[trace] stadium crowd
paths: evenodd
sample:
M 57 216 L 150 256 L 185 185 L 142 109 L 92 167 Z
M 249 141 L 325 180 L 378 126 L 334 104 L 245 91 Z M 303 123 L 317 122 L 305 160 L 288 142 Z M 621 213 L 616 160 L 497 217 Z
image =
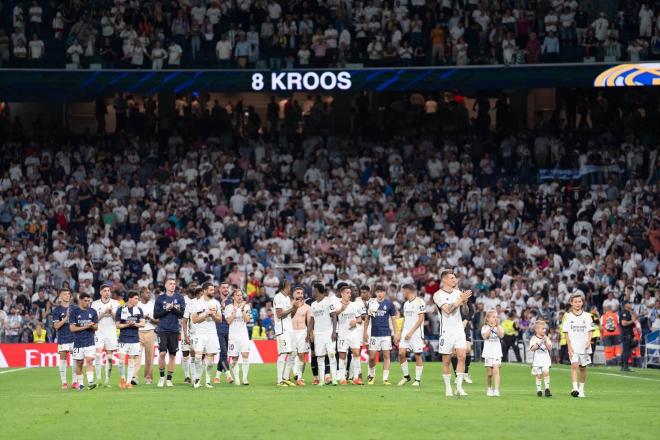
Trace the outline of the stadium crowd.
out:
M 333 67 L 356 63 L 378 66 L 508 64 L 557 62 L 607 61 L 660 59 L 660 11 L 657 1 L 628 0 L 609 4 L 606 11 L 593 10 L 590 3 L 576 0 L 531 1 L 379 0 L 354 1 L 324 0 L 287 1 L 281 0 L 199 0 L 155 1 L 98 0 L 90 3 L 59 0 L 12 0 L 0 2 L 0 67 L 63 68 L 67 65 L 86 68 L 93 64 L 104 68 L 171 69 L 209 67 L 274 69 L 300 67 Z
M 579 95 L 577 102 L 589 103 L 585 112 L 565 109 L 575 120 L 556 117 L 532 130 L 513 126 L 500 99 L 493 110 L 485 97 L 475 100 L 476 116 L 469 118 L 464 98 L 450 94 L 410 95 L 397 125 L 373 121 L 398 133 L 373 130 L 369 118 L 378 118 L 364 95 L 355 97 L 353 129 L 338 129 L 332 103 L 315 96 L 301 104 L 289 98 L 281 111 L 273 98 L 264 121 L 251 107 L 244 112 L 241 103 L 223 105 L 179 98 L 174 119 L 159 121 L 154 100 L 118 95 L 111 101 L 97 101 L 97 110 L 113 105 L 119 129 L 105 134 L 105 111 L 99 111 L 99 134 L 75 136 L 40 122 L 30 131 L 6 112 L 0 119 L 2 166 L 0 173 L 0 336 L 4 342 L 53 341 L 51 309 L 56 305 L 56 291 L 63 286 L 98 297 L 101 283 L 110 283 L 114 298 L 122 301 L 129 290 L 146 287 L 157 297 L 167 277 L 175 276 L 181 289 L 195 282 L 226 280 L 245 291 L 254 310 L 250 330 L 257 338 L 273 337 L 273 298 L 284 281 L 308 286 L 318 279 L 332 290 L 341 282 L 354 287 L 384 285 L 397 308 L 403 303 L 401 285 L 414 283 L 430 306 L 442 268 L 454 268 L 461 288 L 475 291 L 470 310 L 472 328 L 480 330 L 487 310 L 496 309 L 502 320 L 515 322 L 514 338 L 527 339 L 537 317 L 549 322 L 559 350 L 558 328 L 569 295 L 581 290 L 593 314 L 616 310 L 630 300 L 641 335 L 659 327 L 658 253 L 660 249 L 660 216 L 657 191 L 660 168 L 657 139 L 658 101 L 638 91 Z M 438 315 L 428 312 L 424 329 L 429 340 L 438 336 Z M 580 171 L 568 179 L 562 173 Z

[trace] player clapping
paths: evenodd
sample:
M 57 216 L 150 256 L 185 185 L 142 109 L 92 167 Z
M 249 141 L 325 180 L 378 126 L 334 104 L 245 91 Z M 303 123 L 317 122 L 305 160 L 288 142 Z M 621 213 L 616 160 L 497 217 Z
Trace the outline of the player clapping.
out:
M 467 343 L 460 310 L 461 305 L 466 304 L 473 293 L 469 290 L 462 292 L 456 289 L 457 279 L 452 270 L 444 270 L 441 274 L 441 288 L 434 294 L 433 299 L 441 314 L 441 323 L 439 345 L 438 351 L 443 356 L 443 378 L 446 389 L 446 396 L 453 396 L 450 369 L 452 353 L 456 351 L 457 362 L 456 375 L 456 395 L 461 396 L 467 396 L 462 387 L 464 375 Z
M 97 312 L 98 318 L 98 329 L 95 335 L 96 357 L 95 355 L 96 378 L 100 383 L 101 373 L 103 366 L 103 351 L 106 351 L 105 370 L 105 386 L 110 388 L 110 378 L 112 370 L 112 359 L 114 351 L 118 349 L 118 343 L 115 322 L 116 313 L 119 308 L 119 302 L 111 298 L 111 290 L 109 284 L 103 284 L 100 289 L 101 298 L 92 303 L 92 308 Z
M 239 354 L 242 362 L 242 381 L 243 385 L 249 385 L 248 377 L 249 369 L 249 351 L 250 343 L 247 326 L 251 319 L 251 308 L 249 304 L 245 303 L 243 293 L 240 289 L 235 289 L 232 296 L 232 304 L 225 306 L 225 318 L 229 326 L 229 340 L 228 354 L 230 361 L 230 367 L 233 371 L 235 385 L 241 385 L 241 380 L 239 377 Z
M 411 381 L 408 364 L 407 355 L 409 352 L 414 353 L 416 363 L 415 372 L 415 382 L 411 385 L 416 387 L 420 386 L 421 377 L 423 369 L 422 354 L 424 347 L 424 334 L 423 330 L 426 308 L 424 300 L 418 297 L 415 287 L 410 284 L 406 284 L 402 288 L 406 300 L 403 306 L 404 321 L 401 331 L 398 335 L 399 343 L 399 359 L 404 378 L 397 385 L 402 386 Z
M 309 338 L 314 344 L 314 354 L 317 358 L 319 375 L 325 371 L 325 356 L 329 356 L 330 370 L 333 385 L 337 385 L 336 375 L 337 369 L 335 354 L 335 342 L 337 338 L 336 332 L 337 320 L 333 302 L 325 295 L 325 289 L 322 284 L 318 283 L 313 285 L 313 293 L 315 301 L 311 305 L 311 315 L 309 327 Z M 318 385 L 325 385 L 325 381 L 321 380 Z
M 495 310 L 489 310 L 486 315 L 485 324 L 480 331 L 484 341 L 484 348 L 482 354 L 484 360 L 484 364 L 487 369 L 487 396 L 492 397 L 500 397 L 500 370 L 502 355 L 501 339 L 504 335 L 504 330 L 499 322 L 499 318 Z
M 216 323 L 222 320 L 220 303 L 214 298 L 215 292 L 215 288 L 212 283 L 207 282 L 202 285 L 202 296 L 195 303 L 193 311 L 192 319 L 195 335 L 193 341 L 194 358 L 193 385 L 195 388 L 199 388 L 203 370 L 202 357 L 206 354 L 206 380 L 205 384 L 206 388 L 214 388 L 211 384 L 211 379 L 215 365 L 215 356 L 219 350 L 219 341 L 217 336 Z
M 75 310 L 71 319 L 70 330 L 74 335 L 74 355 L 73 357 L 76 362 L 76 375 L 80 390 L 84 390 L 84 384 L 82 371 L 83 363 L 87 365 L 87 379 L 89 390 L 93 389 L 97 386 L 94 382 L 94 369 L 93 362 L 96 351 L 95 344 L 95 331 L 97 330 L 98 316 L 96 311 L 91 308 L 91 297 L 86 293 L 79 294 L 79 307 Z
M 59 290 L 59 296 L 60 304 L 52 311 L 53 321 L 53 327 L 57 332 L 57 336 L 59 359 L 59 369 L 62 389 L 68 389 L 66 370 L 67 364 L 67 353 L 73 354 L 74 346 L 74 336 L 70 329 L 70 322 L 76 308 L 71 303 L 71 293 L 69 289 L 64 288 Z M 78 388 L 78 383 L 75 374 L 72 367 L 72 388 Z
M 359 377 L 361 367 L 360 360 L 360 351 L 362 339 L 362 335 L 359 331 L 358 325 L 362 322 L 362 308 L 357 302 L 351 302 L 351 290 L 350 286 L 344 286 L 341 290 L 341 304 L 338 312 L 338 342 L 339 364 L 337 375 L 334 379 L 339 381 L 341 385 L 347 385 L 346 374 L 347 353 L 350 349 L 352 355 L 353 383 L 360 386 L 362 383 Z
M 546 334 L 546 323 L 541 320 L 537 320 L 534 326 L 534 334 L 530 340 L 530 349 L 533 353 L 532 368 L 532 374 L 536 376 L 536 381 L 537 397 L 543 397 L 542 386 L 542 378 L 545 386 L 545 397 L 552 397 L 550 389 L 550 377 L 549 372 L 551 365 L 551 359 L 550 354 L 552 350 L 552 342 Z
M 385 288 L 381 286 L 376 286 L 375 289 L 376 298 L 370 300 L 367 308 L 367 314 L 363 337 L 368 346 L 369 354 L 368 385 L 373 385 L 375 380 L 376 357 L 380 351 L 383 355 L 383 385 L 391 385 L 389 378 L 390 357 L 392 346 L 392 329 L 396 329 L 396 310 L 393 304 L 390 300 L 385 298 L 386 292 Z M 368 324 L 371 323 L 371 337 L 368 336 Z M 398 336 L 394 334 L 394 342 L 398 343 Z
M 141 350 L 139 338 L 139 328 L 144 327 L 145 323 L 145 319 L 142 310 L 138 307 L 139 295 L 137 291 L 131 291 L 128 295 L 128 300 L 125 306 L 118 309 L 115 316 L 116 326 L 120 331 L 119 338 L 119 360 L 120 380 L 119 384 L 120 388 L 125 388 L 129 389 L 133 387 L 132 382 L 134 375 L 136 365 L 140 360 Z M 128 365 L 126 371 L 126 375 L 124 378 L 124 358 L 128 355 Z

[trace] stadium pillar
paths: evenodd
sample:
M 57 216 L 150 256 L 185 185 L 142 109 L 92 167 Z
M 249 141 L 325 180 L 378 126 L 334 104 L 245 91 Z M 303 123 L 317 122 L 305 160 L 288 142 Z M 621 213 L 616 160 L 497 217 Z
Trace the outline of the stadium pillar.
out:
M 352 104 L 355 94 L 349 93 L 338 93 L 333 96 L 333 111 L 335 118 L 335 128 L 338 133 L 348 132 L 350 130 L 352 110 Z
M 167 141 L 173 128 L 175 122 L 176 102 L 176 98 L 174 92 L 160 92 L 157 97 L 158 101 L 158 114 L 159 136 L 159 148 L 163 151 L 167 151 Z

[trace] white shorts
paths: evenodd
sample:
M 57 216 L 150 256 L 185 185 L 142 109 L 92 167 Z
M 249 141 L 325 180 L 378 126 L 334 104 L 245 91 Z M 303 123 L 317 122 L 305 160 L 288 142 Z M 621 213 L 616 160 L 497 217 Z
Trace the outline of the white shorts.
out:
M 238 357 L 242 353 L 249 353 L 250 349 L 250 342 L 249 338 L 245 337 L 231 338 L 231 336 L 228 340 L 228 357 Z
M 307 330 L 294 330 L 292 333 L 292 351 L 299 353 L 308 353 L 310 350 L 310 344 L 306 340 L 307 334 Z
M 98 334 L 98 332 L 95 336 L 95 345 L 96 349 L 104 349 L 110 351 L 117 350 L 118 346 L 118 341 L 116 333 L 114 334 L 109 333 L 107 334 Z
M 424 346 L 424 342 L 420 335 L 416 334 L 418 335 L 414 335 L 408 340 L 402 337 L 399 344 L 399 350 L 406 350 L 416 354 L 423 352 Z
M 139 342 L 137 343 L 119 343 L 118 351 L 120 355 L 137 356 L 141 355 L 141 347 Z
M 463 329 L 453 331 L 443 331 L 439 339 L 438 352 L 441 354 L 448 355 L 453 353 L 454 349 L 466 349 L 467 343 L 465 333 Z
M 72 343 L 67 343 L 65 344 L 58 344 L 58 348 L 57 351 L 60 352 L 73 352 L 74 350 L 74 344 Z
M 195 335 L 191 333 L 189 333 L 189 338 L 190 344 L 185 343 L 185 339 L 182 333 L 181 338 L 181 351 L 194 351 L 193 342 Z
M 87 358 L 94 358 L 96 354 L 96 349 L 93 345 L 91 346 L 74 348 L 73 353 L 73 360 L 83 360 Z
M 359 332 L 354 332 L 353 334 L 343 335 L 338 335 L 337 351 L 341 353 L 345 353 L 353 349 L 360 349 L 362 341 Z
M 549 372 L 551 366 L 545 365 L 541 366 L 532 366 L 531 373 L 533 375 L 541 375 L 541 374 Z
M 487 357 L 489 358 L 484 358 L 484 363 L 485 367 L 491 367 L 500 366 L 501 364 L 501 358 L 497 357 Z
M 321 333 L 314 333 L 314 355 L 318 357 L 327 355 L 330 356 L 334 356 L 335 352 L 335 342 L 333 342 L 331 336 L 331 332 L 325 332 Z
M 591 364 L 591 359 L 590 354 L 581 353 L 583 354 L 575 353 L 573 353 L 573 355 L 570 360 L 571 364 L 577 363 L 580 367 L 585 367 Z
M 368 351 L 388 351 L 392 349 L 392 340 L 391 336 L 371 336 L 369 339 Z
M 282 354 L 291 353 L 293 349 L 294 351 L 293 344 L 292 332 L 288 331 L 277 336 L 277 346 L 278 354 Z
M 219 350 L 219 342 L 217 334 L 201 334 L 195 336 L 191 341 L 194 350 L 196 354 L 216 354 Z

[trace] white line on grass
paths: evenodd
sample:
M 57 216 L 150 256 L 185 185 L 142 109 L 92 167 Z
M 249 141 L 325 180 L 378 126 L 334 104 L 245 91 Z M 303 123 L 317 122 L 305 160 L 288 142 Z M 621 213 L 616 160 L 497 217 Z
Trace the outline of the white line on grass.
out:
M 623 378 L 628 379 L 643 380 L 655 382 L 660 382 L 660 379 L 650 378 L 624 374 L 607 372 L 596 371 L 590 370 L 588 374 L 594 374 L 608 376 Z M 531 365 L 527 364 L 513 363 L 507 363 L 506 365 L 531 368 Z M 570 371 L 570 368 L 566 366 L 557 366 L 553 365 L 552 369 L 567 371 Z
M 0 375 L 4 374 L 13 373 L 25 370 L 30 369 L 30 367 L 22 367 L 24 368 L 13 369 L 5 371 L 0 371 Z

